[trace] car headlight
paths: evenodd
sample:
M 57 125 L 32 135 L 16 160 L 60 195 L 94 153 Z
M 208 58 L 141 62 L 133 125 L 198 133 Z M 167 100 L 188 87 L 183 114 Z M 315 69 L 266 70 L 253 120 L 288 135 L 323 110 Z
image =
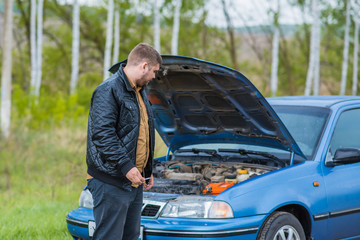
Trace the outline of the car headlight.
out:
M 93 200 L 91 192 L 87 189 L 86 189 L 82 191 L 79 199 L 79 206 L 82 207 L 92 209 L 93 207 Z
M 162 217 L 167 217 L 190 218 L 232 218 L 234 217 L 232 209 L 228 203 L 221 201 L 216 201 L 211 198 L 203 197 L 190 197 L 182 196 L 174 200 L 169 201 L 164 208 L 161 214 Z

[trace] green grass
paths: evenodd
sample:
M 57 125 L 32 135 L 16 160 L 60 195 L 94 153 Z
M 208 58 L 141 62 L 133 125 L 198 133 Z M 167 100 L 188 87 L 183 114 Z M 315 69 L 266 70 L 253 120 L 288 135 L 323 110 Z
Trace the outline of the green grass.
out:
M 52 199 L 41 194 L 15 194 L 11 197 L 13 202 L 7 202 L 7 204 L 3 205 L 1 209 L 0 232 L 0 239 L 72 239 L 66 228 L 65 216 L 69 210 L 77 207 L 77 199 L 80 191 L 78 191 L 68 195 L 68 199 L 59 199 L 61 198 Z M 62 188 L 59 192 L 65 191 Z
M 86 183 L 86 164 L 85 160 L 86 150 L 86 126 L 87 120 L 84 116 L 80 121 L 63 123 L 59 126 L 53 128 L 32 130 L 27 128 L 17 128 L 7 140 L 0 139 L 0 239 L 72 239 L 67 230 L 65 216 L 71 210 L 78 207 L 78 199 L 81 191 Z M 165 147 L 157 134 L 156 155 L 159 156 L 165 153 Z
M 9 139 L 0 141 L 0 202 L 0 239 L 72 239 L 67 231 L 65 218 L 68 211 L 77 207 L 79 194 L 86 183 L 85 179 L 86 171 L 85 157 L 86 145 L 86 119 L 83 124 L 67 125 L 44 130 L 17 129 Z

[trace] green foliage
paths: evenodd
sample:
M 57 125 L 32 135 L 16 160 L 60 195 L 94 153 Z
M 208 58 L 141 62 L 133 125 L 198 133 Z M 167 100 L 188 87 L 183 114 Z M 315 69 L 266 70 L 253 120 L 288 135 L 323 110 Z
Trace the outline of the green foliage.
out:
M 56 0 L 47 0 L 45 4 L 45 12 L 42 93 L 54 96 L 60 92 L 63 98 L 69 91 L 71 52 L 72 4 L 61 4 Z M 228 45 L 228 37 L 226 31 L 207 25 L 206 21 L 207 15 L 206 0 L 188 1 L 182 0 L 179 40 L 179 55 L 191 56 L 225 65 L 232 66 Z M 81 32 L 79 85 L 77 90 L 79 103 L 84 106 L 90 96 L 88 89 L 94 89 L 102 80 L 102 65 L 104 54 L 106 18 L 107 17 L 106 0 L 105 4 L 97 7 L 82 5 L 80 9 Z M 346 7 L 343 0 L 338 0 L 331 2 L 321 0 L 322 40 L 321 47 L 321 94 L 336 94 L 339 83 L 341 68 L 344 28 L 345 19 L 344 12 Z M 304 24 L 299 26 L 294 35 L 282 34 L 285 38 L 280 44 L 279 81 L 279 95 L 286 95 L 303 94 L 303 90 L 308 66 L 310 46 L 310 25 Z M 128 52 L 139 42 L 153 43 L 153 2 L 148 0 L 139 0 L 141 7 L 135 8 L 134 1 L 126 0 L 116 0 L 115 4 L 120 14 L 120 55 L 118 61 L 127 58 Z M 255 40 L 260 40 L 255 47 L 249 47 L 249 35 L 237 34 L 236 41 L 239 69 L 255 83 L 266 94 L 268 94 L 271 58 L 271 31 L 265 31 L 263 36 L 252 33 Z M 14 60 L 16 69 L 13 73 L 13 82 L 21 87 L 24 92 L 28 92 L 30 78 L 29 39 L 29 1 L 15 0 L 20 13 L 15 18 L 17 42 L 14 52 Z M 173 1 L 165 0 L 161 9 L 161 54 L 167 54 L 171 53 L 171 41 L 174 6 Z M 303 16 L 309 15 L 310 3 L 303 0 L 292 0 L 288 2 L 299 9 Z M 352 67 L 349 63 L 348 81 L 351 82 Z M 352 44 L 350 44 L 350 62 L 352 58 Z M 249 50 L 253 52 L 252 56 L 248 54 Z M 353 35 L 353 26 L 350 34 Z M 270 10 L 268 14 L 274 14 Z M 266 38 L 265 42 L 260 38 Z M 348 84 L 349 92 L 351 84 Z
M 13 106 L 12 113 L 12 120 L 13 126 L 24 126 L 33 129 L 46 129 L 64 124 L 64 120 L 76 123 L 83 117 L 87 115 L 91 92 L 83 90 L 78 92 L 84 99 L 78 102 L 79 95 L 76 94 L 69 96 L 59 93 L 52 95 L 46 95 L 43 91 L 38 101 L 34 98 L 32 98 L 17 85 L 15 84 L 12 97 Z

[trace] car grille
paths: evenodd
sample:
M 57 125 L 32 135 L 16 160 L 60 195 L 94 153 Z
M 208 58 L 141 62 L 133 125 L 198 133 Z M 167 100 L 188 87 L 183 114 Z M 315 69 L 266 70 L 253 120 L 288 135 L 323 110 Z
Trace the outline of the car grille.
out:
M 142 216 L 147 216 L 152 217 L 156 216 L 156 213 L 157 215 L 159 208 L 160 210 L 160 206 L 158 205 L 149 204 L 147 205 L 146 205 L 142 212 Z
M 141 213 L 141 217 L 146 218 L 157 218 L 165 205 L 166 205 L 166 202 L 159 201 L 155 201 L 149 200 L 144 199 Z

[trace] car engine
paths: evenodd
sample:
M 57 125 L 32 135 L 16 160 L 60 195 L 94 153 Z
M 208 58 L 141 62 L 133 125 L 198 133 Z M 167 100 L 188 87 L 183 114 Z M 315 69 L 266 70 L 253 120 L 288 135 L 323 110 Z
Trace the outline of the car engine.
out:
M 209 161 L 193 161 L 178 159 L 167 162 L 155 162 L 153 171 L 154 179 L 154 186 L 149 191 L 154 192 L 180 194 L 187 195 L 195 194 L 198 195 L 203 194 L 216 195 L 221 192 L 234 185 L 253 177 L 278 169 L 278 167 L 269 166 L 247 163 L 230 162 L 224 163 Z

